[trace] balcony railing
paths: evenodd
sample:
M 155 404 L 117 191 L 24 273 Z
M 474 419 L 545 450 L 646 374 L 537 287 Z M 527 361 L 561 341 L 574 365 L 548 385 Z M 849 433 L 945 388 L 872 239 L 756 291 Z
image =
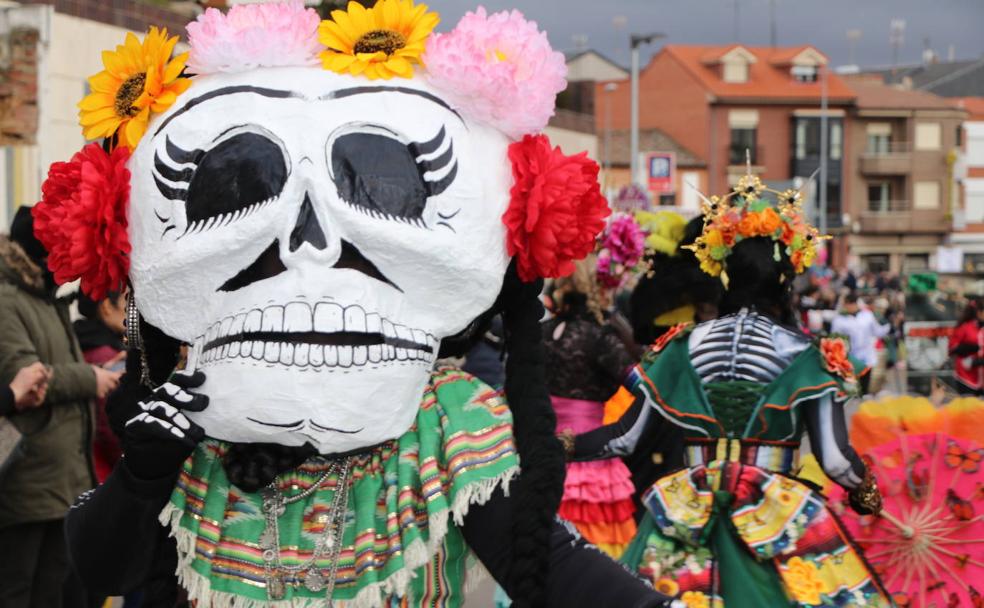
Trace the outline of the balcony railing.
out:
M 952 223 L 943 209 L 913 209 L 909 200 L 892 200 L 886 201 L 872 200 L 867 202 L 867 207 L 861 214 L 861 228 L 863 232 L 874 233 L 893 234 L 919 232 L 924 233 L 946 233 L 952 229 Z
M 873 148 L 869 147 L 861 156 L 859 166 L 861 173 L 872 175 L 897 175 L 911 172 L 911 144 L 904 142 L 891 142 L 886 146 Z
M 865 156 L 886 156 L 906 154 L 911 153 L 911 144 L 908 142 L 890 142 L 885 146 L 879 146 L 873 147 L 870 145 L 866 148 L 863 154 Z
M 905 200 L 868 200 L 867 213 L 875 215 L 886 214 L 893 214 L 903 212 L 908 212 L 910 209 L 909 201 Z

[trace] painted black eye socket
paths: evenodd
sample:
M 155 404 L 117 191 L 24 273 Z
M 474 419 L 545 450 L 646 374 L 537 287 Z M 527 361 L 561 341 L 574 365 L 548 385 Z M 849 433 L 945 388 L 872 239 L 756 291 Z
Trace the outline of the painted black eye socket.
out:
M 287 161 L 281 147 L 263 134 L 244 132 L 232 136 L 206 151 L 197 150 L 189 152 L 180 149 L 169 140 L 166 144 L 166 154 L 173 163 L 194 165 L 183 169 L 177 169 L 164 162 L 159 152 L 155 158 L 155 180 L 160 191 L 169 198 L 186 201 L 185 207 L 188 224 L 186 234 L 229 223 L 244 216 L 273 201 L 282 192 L 288 177 Z M 176 185 L 172 186 L 160 179 L 161 177 Z
M 448 188 L 456 177 L 457 166 L 452 145 L 439 154 L 447 134 L 443 130 L 430 142 L 406 144 L 390 136 L 378 133 L 358 132 L 344 134 L 335 139 L 331 149 L 332 177 L 340 197 L 350 205 L 372 216 L 422 224 L 422 216 L 429 197 L 438 195 Z M 425 176 L 443 173 L 443 177 L 434 181 L 428 181 Z M 443 172 L 449 165 L 451 170 Z

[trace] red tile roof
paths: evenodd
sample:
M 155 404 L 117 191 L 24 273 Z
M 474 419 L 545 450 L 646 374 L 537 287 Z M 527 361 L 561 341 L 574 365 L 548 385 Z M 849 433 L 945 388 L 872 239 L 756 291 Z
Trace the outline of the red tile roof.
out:
M 962 97 L 960 98 L 952 98 L 951 101 L 954 101 L 958 107 L 965 109 L 968 113 L 968 119 L 976 121 L 984 120 L 984 97 Z
M 923 91 L 907 90 L 863 80 L 859 81 L 850 80 L 849 84 L 857 95 L 856 104 L 859 109 L 894 109 L 917 110 L 950 110 L 958 108 L 954 100 L 945 98 Z
M 777 101 L 782 100 L 804 100 L 819 101 L 821 94 L 821 82 L 807 83 L 798 82 L 791 76 L 788 65 L 794 57 L 805 50 L 813 48 L 808 46 L 776 48 L 737 45 L 719 46 L 666 45 L 660 52 L 673 57 L 701 82 L 706 89 L 718 98 Z M 713 64 L 716 60 L 739 46 L 756 57 L 756 61 L 749 66 L 749 80 L 744 83 L 729 83 L 723 81 L 720 67 Z M 831 103 L 847 103 L 854 98 L 854 93 L 837 74 L 827 72 L 827 94 Z

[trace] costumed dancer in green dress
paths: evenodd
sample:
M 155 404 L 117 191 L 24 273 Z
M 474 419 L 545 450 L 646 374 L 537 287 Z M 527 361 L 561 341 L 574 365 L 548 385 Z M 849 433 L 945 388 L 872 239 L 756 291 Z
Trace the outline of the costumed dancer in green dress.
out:
M 115 596 L 142 587 L 145 608 L 174 606 L 177 582 L 197 608 L 458 608 L 484 566 L 521 607 L 621 606 L 653 608 L 673 602 L 570 533 L 555 516 L 563 491 L 564 461 L 545 381 L 540 327 L 542 278 L 562 276 L 591 251 L 610 211 L 597 183 L 598 166 L 585 155 L 566 156 L 541 133 L 565 84 L 564 56 L 550 49 L 546 35 L 517 12 L 470 12 L 452 32 L 432 34 L 439 16 L 411 0 L 381 0 L 369 9 L 354 1 L 325 20 L 299 0 L 208 10 L 188 26 L 190 53 L 173 54 L 178 40 L 158 28 L 102 54 L 106 69 L 90 79 L 92 93 L 78 104 L 87 145 L 68 162 L 53 165 L 32 214 L 57 281 L 81 280 L 81 290 L 94 299 L 129 282 L 127 375 L 107 407 L 125 454 L 103 485 L 80 498 L 65 523 L 72 564 L 89 589 Z M 502 314 L 508 356 L 503 394 L 461 371 L 436 365 L 441 355 L 463 354 L 497 314 Z M 187 365 L 177 370 L 180 346 L 187 347 Z
M 843 407 L 856 388 L 860 371 L 848 359 L 846 341 L 834 337 L 814 342 L 798 331 L 791 305 L 792 279 L 812 264 L 821 235 L 805 220 L 799 191 L 774 192 L 776 203 L 764 198 L 765 188 L 757 178 L 748 174 L 727 197 L 704 199 L 705 228 L 693 248 L 706 273 L 721 277 L 727 289 L 719 319 L 697 325 L 678 325 L 655 343 L 626 381 L 636 400 L 620 421 L 581 436 L 564 438 L 570 459 L 583 460 L 631 454 L 644 436 L 669 423 L 679 426 L 685 438 L 686 467 L 657 480 L 642 497 L 648 512 L 623 561 L 652 579 L 656 587 L 692 607 L 756 608 L 788 606 L 892 606 L 892 601 L 817 489 L 796 478 L 798 449 L 805 431 L 826 474 L 849 491 L 851 508 L 866 515 L 880 510 L 881 497 L 868 468 L 849 445 Z

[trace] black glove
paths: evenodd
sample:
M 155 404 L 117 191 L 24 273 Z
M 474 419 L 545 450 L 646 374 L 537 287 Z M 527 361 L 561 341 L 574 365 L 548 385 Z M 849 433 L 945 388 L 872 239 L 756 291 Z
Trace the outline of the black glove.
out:
M 185 416 L 181 410 L 199 412 L 208 406 L 208 396 L 191 393 L 186 390 L 199 387 L 205 382 L 205 376 L 200 370 L 189 375 L 179 372 L 172 375 L 170 381 L 160 386 L 147 397 L 137 403 L 140 412 L 126 422 L 123 438 L 124 465 L 138 479 L 153 480 L 177 473 L 184 462 L 204 436 L 204 431 Z

